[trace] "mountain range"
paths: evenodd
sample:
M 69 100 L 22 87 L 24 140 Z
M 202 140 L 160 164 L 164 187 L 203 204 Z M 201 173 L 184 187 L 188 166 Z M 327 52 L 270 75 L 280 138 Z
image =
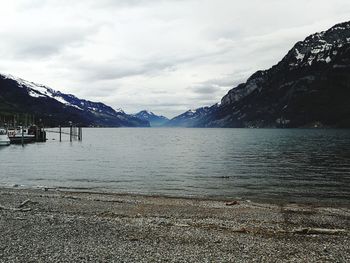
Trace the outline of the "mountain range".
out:
M 26 114 L 34 115 L 37 120 L 41 119 L 41 122 L 48 126 L 68 125 L 70 120 L 77 125 L 85 126 L 124 127 L 150 127 L 149 122 L 128 114 L 121 110 L 115 110 L 109 106 L 99 102 L 94 102 L 78 98 L 74 95 L 61 93 L 43 85 L 31 82 L 9 75 L 4 75 L 0 74 L 0 116 L 8 116 Z
M 186 112 L 172 119 L 167 125 L 172 126 L 199 127 L 350 127 L 350 22 L 338 24 L 326 31 L 314 34 L 297 43 L 279 63 L 267 70 L 257 71 L 245 82 L 232 89 L 222 98 L 221 103 L 212 106 Z
M 0 116 L 10 116 L 14 114 L 28 114 L 33 115 L 49 126 L 66 125 L 70 121 L 83 126 L 140 127 L 158 126 L 175 127 L 350 127 L 350 22 L 345 22 L 334 26 L 326 31 L 311 35 L 304 40 L 296 43 L 281 61 L 269 69 L 258 71 L 249 77 L 247 81 L 229 90 L 219 103 L 210 106 L 187 111 L 169 120 L 163 116 L 159 116 L 149 111 L 144 110 L 136 114 L 127 114 L 121 109 L 116 110 L 100 102 L 94 102 L 78 98 L 74 95 L 61 93 L 48 87 L 8 75 L 0 75 Z

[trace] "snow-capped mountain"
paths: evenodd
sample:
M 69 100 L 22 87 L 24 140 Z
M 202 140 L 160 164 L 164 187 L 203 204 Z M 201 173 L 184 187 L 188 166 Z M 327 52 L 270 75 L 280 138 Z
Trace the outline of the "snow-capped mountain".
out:
M 171 127 L 175 127 L 173 126 L 180 127 L 194 127 L 201 118 L 212 112 L 216 109 L 218 108 L 218 104 L 216 104 L 210 107 L 203 107 L 196 109 L 192 110 L 194 109 L 189 110 L 182 114 L 175 117 L 165 124 L 166 126 Z
M 308 37 L 303 41 L 298 42 L 278 64 L 267 70 L 259 71 L 252 75 L 246 82 L 232 89 L 222 98 L 220 107 L 209 112 L 197 120 L 191 126 L 208 127 L 312 127 L 316 126 L 337 127 L 350 127 L 350 21 L 335 26 L 326 31 L 314 34 Z
M 288 62 L 290 67 L 306 67 L 310 66 L 314 63 L 330 63 L 334 60 L 338 53 L 338 49 L 342 48 L 342 47 L 350 42 L 350 22 L 339 24 L 326 31 L 314 34 L 308 37 L 303 41 L 298 42 L 288 54 L 285 58 Z
M 134 114 L 134 116 L 142 120 L 148 121 L 150 123 L 151 127 L 158 127 L 163 125 L 170 120 L 164 116 L 154 114 L 153 112 L 145 110 L 144 110 L 142 111 L 141 111 L 136 114 Z
M 127 114 L 120 109 L 116 110 L 102 103 L 80 99 L 73 95 L 69 94 L 65 94 L 43 85 L 31 82 L 9 75 L 0 75 L 0 101 L 7 105 L 3 110 L 0 106 L 0 112 L 4 111 L 7 113 L 24 113 L 33 114 L 43 119 L 49 124 L 66 124 L 70 121 L 90 126 L 143 126 L 149 126 L 148 122 Z

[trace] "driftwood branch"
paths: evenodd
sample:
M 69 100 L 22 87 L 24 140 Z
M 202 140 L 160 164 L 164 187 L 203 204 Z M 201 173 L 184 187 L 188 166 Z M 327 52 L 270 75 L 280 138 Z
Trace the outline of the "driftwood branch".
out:
M 10 207 L 0 206 L 0 210 L 6 210 L 15 211 L 26 212 L 31 210 L 31 208 L 14 208 Z
M 18 208 L 22 208 L 23 207 L 30 202 L 32 201 L 28 199 L 26 200 L 19 205 Z
M 292 233 L 299 234 L 324 234 L 328 235 L 343 234 L 347 233 L 347 230 L 343 229 L 335 229 L 317 228 L 303 228 L 301 229 L 297 229 L 292 231 Z
M 31 202 L 32 202 L 32 201 L 28 199 L 29 200 L 26 200 L 20 204 L 16 207 L 7 207 L 0 205 L 0 210 L 18 211 L 22 212 L 26 212 L 31 210 L 31 208 L 22 208 L 26 205 Z
M 239 205 L 239 202 L 235 200 L 235 201 L 226 202 L 226 206 L 230 206 Z

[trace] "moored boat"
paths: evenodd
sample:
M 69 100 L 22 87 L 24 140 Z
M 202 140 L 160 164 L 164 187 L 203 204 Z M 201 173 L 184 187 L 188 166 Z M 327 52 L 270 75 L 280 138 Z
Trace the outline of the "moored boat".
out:
M 3 129 L 0 128 L 0 146 L 6 146 L 10 145 L 10 141 L 8 135 L 7 130 Z
M 28 143 L 35 142 L 35 138 L 36 139 L 34 134 L 30 134 L 28 129 L 25 128 L 21 126 L 20 126 L 13 129 L 9 129 L 8 132 L 8 136 L 10 140 L 10 142 L 15 144 L 22 143 Z

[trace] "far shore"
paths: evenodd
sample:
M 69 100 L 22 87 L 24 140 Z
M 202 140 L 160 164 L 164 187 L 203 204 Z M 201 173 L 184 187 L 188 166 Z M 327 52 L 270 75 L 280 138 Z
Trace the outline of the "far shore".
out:
M 256 202 L 245 200 L 211 200 L 200 198 L 185 198 L 129 194 L 99 193 L 32 189 L 0 188 L 0 262 L 222 262 L 350 262 L 350 208 L 345 206 L 312 205 L 293 203 L 278 203 Z

